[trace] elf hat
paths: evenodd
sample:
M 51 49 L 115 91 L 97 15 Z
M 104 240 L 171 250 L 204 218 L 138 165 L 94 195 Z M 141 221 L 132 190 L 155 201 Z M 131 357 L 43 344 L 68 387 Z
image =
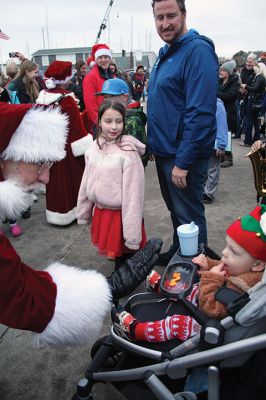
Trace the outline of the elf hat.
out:
M 229 226 L 226 233 L 238 244 L 246 250 L 250 255 L 256 259 L 266 262 L 266 205 L 262 205 L 256 207 L 251 213 L 239 219 Z
M 101 56 L 107 56 L 111 58 L 112 57 L 110 49 L 106 44 L 95 44 L 92 48 L 92 57 L 94 61 L 97 61 L 97 58 Z
M 14 105 L 0 102 L 0 159 L 7 160 L 30 162 L 58 161 L 64 158 L 66 153 L 65 146 L 68 130 L 68 120 L 67 116 L 61 113 L 59 108 L 50 108 L 44 109 L 41 107 L 34 107 L 30 104 L 24 104 Z
M 75 71 L 72 66 L 72 63 L 68 61 L 59 61 L 55 60 L 57 61 L 52 62 L 49 66 L 45 73 L 45 82 L 46 86 L 48 89 L 52 89 L 56 87 L 56 85 L 60 85 L 65 83 L 69 81 L 74 75 Z

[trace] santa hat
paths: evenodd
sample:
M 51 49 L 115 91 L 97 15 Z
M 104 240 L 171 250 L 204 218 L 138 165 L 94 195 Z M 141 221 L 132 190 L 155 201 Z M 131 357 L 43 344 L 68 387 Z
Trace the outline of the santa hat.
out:
M 56 85 L 60 85 L 65 83 L 69 81 L 74 75 L 74 70 L 71 62 L 65 61 L 59 61 L 55 60 L 57 61 L 52 62 L 49 66 L 45 73 L 45 82 L 46 86 L 48 89 L 52 89 L 56 87 Z
M 110 49 L 106 44 L 95 44 L 92 48 L 92 57 L 93 61 L 97 61 L 97 58 L 101 56 L 107 56 L 111 58 L 112 57 Z
M 65 158 L 65 145 L 67 136 L 68 118 L 60 112 L 60 108 L 50 108 L 44 109 L 40 107 L 33 108 L 31 104 L 26 104 L 14 105 L 0 102 L 0 160 L 9 160 L 35 163 L 49 161 L 57 161 Z M 14 183 L 12 179 L 4 180 L 0 169 L 0 220 L 7 218 L 14 218 L 22 211 L 32 204 L 32 195 Z
M 250 255 L 256 259 L 266 262 L 266 205 L 262 205 L 256 207 L 251 213 L 237 220 L 232 224 L 228 228 L 226 233 L 238 244 L 246 250 Z
M 49 108 L 45 109 L 38 107 L 33 108 L 31 104 L 11 105 L 13 104 L 0 103 L 0 159 L 18 161 L 30 162 L 57 161 L 63 159 L 66 153 L 65 149 L 65 145 L 67 137 L 68 127 L 68 120 L 67 116 L 61 113 L 59 108 Z

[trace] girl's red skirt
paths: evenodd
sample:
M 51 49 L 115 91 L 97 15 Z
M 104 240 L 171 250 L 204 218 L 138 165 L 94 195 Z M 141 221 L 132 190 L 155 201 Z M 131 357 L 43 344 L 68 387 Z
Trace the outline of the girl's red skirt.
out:
M 124 243 L 122 220 L 121 210 L 101 209 L 95 206 L 92 220 L 91 231 L 91 239 L 94 246 L 98 247 L 99 253 L 106 256 L 115 258 L 120 256 L 126 253 L 132 253 L 132 250 L 126 247 Z M 145 234 L 144 222 L 142 222 L 142 239 L 140 244 L 140 248 L 143 248 L 147 242 L 146 233 Z

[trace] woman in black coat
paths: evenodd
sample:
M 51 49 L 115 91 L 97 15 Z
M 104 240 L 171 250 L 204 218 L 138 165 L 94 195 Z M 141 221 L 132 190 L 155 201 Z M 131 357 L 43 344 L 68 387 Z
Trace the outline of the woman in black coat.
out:
M 217 93 L 217 97 L 223 101 L 227 114 L 227 122 L 229 130 L 232 134 L 236 134 L 238 128 L 237 119 L 237 114 L 236 101 L 239 96 L 239 90 L 240 86 L 239 79 L 238 75 L 233 73 L 235 63 L 233 59 L 232 61 L 224 63 L 220 68 L 219 74 L 220 78 L 218 84 Z
M 265 92 L 265 79 L 261 67 L 258 65 L 254 67 L 255 77 L 250 85 L 246 84 L 242 84 L 241 87 L 243 90 L 247 91 L 247 101 L 245 109 L 246 118 L 245 131 L 245 137 L 244 142 L 240 145 L 249 147 L 256 141 L 260 139 L 260 123 L 259 118 L 261 114 L 263 106 L 263 99 Z M 253 126 L 254 128 L 254 136 L 252 137 Z
M 37 98 L 39 94 L 39 86 L 37 81 L 38 73 L 38 65 L 29 60 L 25 59 L 21 64 L 17 78 L 15 79 L 9 84 L 8 89 L 12 91 L 16 91 L 20 102 L 24 104 L 30 103 L 34 103 Z
M 217 90 L 217 97 L 223 101 L 227 115 L 227 122 L 229 131 L 231 131 L 231 134 L 236 135 L 238 129 L 237 114 L 236 101 L 239 96 L 239 90 L 240 86 L 239 79 L 238 75 L 234 73 L 234 69 L 236 66 L 236 61 L 232 60 L 228 61 L 221 65 L 219 72 L 219 80 Z M 225 152 L 225 160 L 221 163 L 221 167 L 227 167 L 233 165 L 233 156 L 231 151 Z

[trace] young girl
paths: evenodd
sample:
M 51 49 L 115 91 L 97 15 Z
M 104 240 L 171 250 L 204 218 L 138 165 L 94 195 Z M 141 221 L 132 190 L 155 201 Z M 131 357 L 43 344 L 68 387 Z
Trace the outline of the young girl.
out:
M 245 216 L 231 224 L 227 230 L 226 242 L 226 246 L 222 253 L 222 257 L 221 261 L 211 259 L 202 254 L 194 258 L 192 261 L 199 265 L 201 278 L 199 283 L 194 284 L 193 288 L 187 299 L 195 305 L 209 317 L 220 320 L 224 318 L 227 314 L 226 306 L 220 302 L 216 300 L 215 294 L 219 288 L 225 286 L 234 290 L 240 294 L 245 292 L 256 284 L 261 281 L 266 265 L 266 206 L 262 205 L 255 208 L 250 214 Z M 164 342 L 175 338 L 184 341 L 200 331 L 200 326 L 192 317 L 185 315 L 175 315 L 169 316 L 162 320 L 141 322 L 125 311 L 121 305 L 113 313 L 114 327 L 118 334 L 128 337 L 129 340 L 138 340 L 152 342 Z M 154 290 L 158 290 L 161 277 L 156 271 L 153 271 L 147 278 L 149 287 Z
M 90 223 L 92 220 L 91 233 L 91 238 L 94 245 L 98 247 L 99 253 L 115 258 L 115 269 L 119 268 L 123 261 L 133 255 L 135 251 L 144 246 L 146 242 L 146 236 L 143 221 L 144 191 L 144 170 L 141 159 L 146 146 L 133 137 L 125 134 L 125 110 L 123 105 L 112 99 L 104 102 L 100 107 L 98 113 L 98 128 L 97 137 L 85 155 L 86 164 L 78 196 L 77 213 L 77 220 L 79 224 Z

